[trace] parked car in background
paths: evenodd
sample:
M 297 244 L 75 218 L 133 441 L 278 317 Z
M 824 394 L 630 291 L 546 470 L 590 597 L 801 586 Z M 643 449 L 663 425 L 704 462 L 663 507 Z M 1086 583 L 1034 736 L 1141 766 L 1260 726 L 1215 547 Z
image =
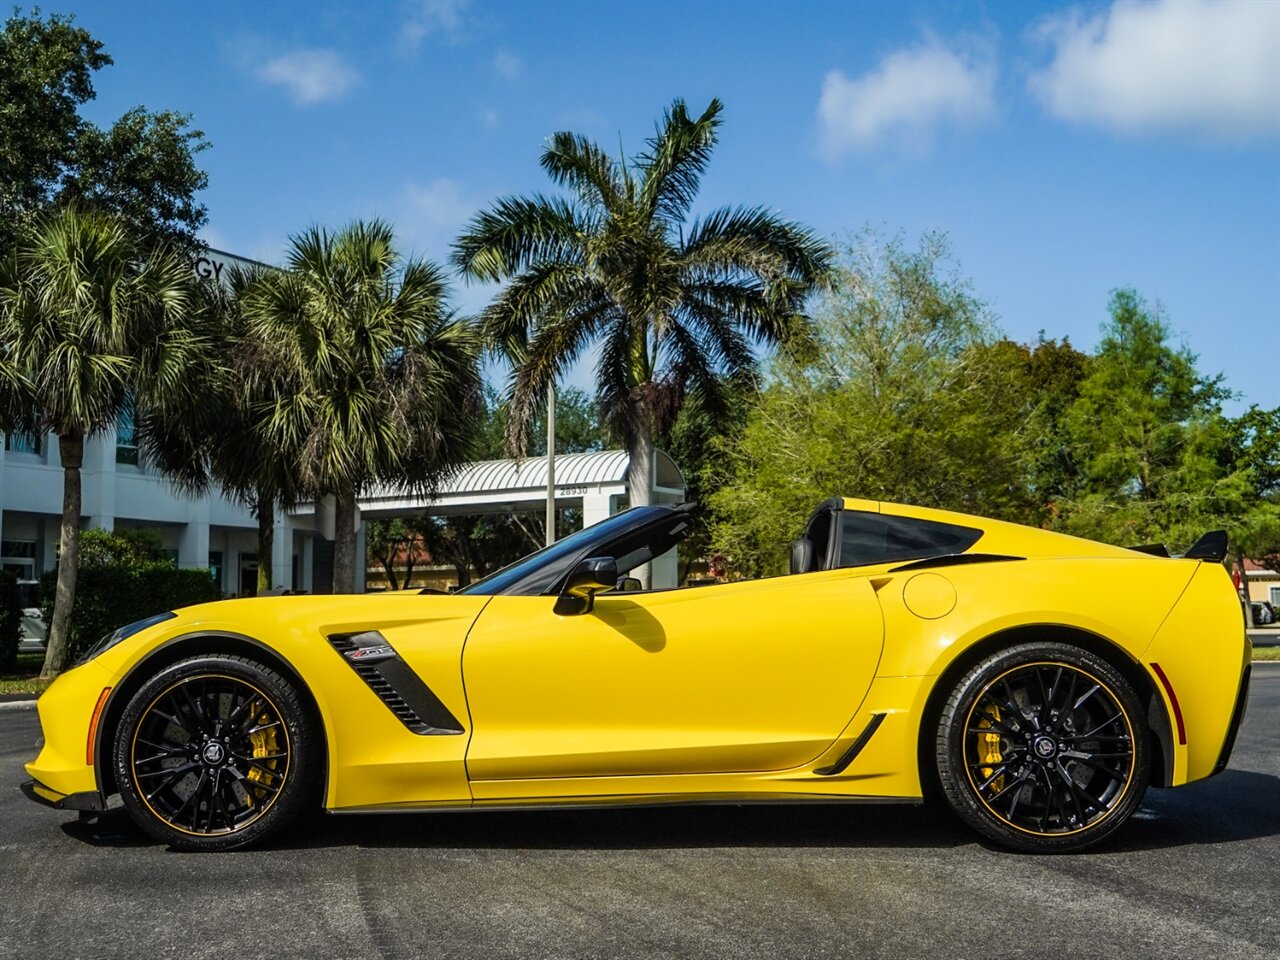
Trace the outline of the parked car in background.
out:
M 21 611 L 18 653 L 44 653 L 47 636 L 47 628 L 39 603 L 40 582 L 36 580 L 18 580 L 19 604 Z
M 1268 601 L 1254 601 L 1251 603 L 1253 616 L 1253 624 L 1256 626 L 1268 626 L 1277 624 L 1277 612 L 1274 606 Z

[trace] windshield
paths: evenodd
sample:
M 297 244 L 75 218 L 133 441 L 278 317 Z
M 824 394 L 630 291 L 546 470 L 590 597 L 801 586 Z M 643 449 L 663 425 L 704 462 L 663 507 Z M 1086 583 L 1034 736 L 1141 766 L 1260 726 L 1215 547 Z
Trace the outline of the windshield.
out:
M 495 572 L 459 590 L 458 594 L 498 595 L 531 573 L 543 567 L 557 567 L 557 561 L 577 553 L 589 544 L 605 540 L 635 524 L 636 518 L 634 511 L 629 510 L 614 515 L 570 535 Z

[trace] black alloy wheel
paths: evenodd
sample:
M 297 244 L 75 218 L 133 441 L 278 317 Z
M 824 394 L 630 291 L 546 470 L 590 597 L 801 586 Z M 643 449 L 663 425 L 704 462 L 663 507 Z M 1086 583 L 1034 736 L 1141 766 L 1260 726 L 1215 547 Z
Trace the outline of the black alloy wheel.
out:
M 230 849 L 256 842 L 291 819 L 312 789 L 316 765 L 313 724 L 292 686 L 275 672 L 252 661 L 230 656 L 205 656 L 172 665 L 147 682 L 131 701 L 119 725 L 115 747 L 116 775 L 125 804 L 137 822 L 152 836 L 183 849 Z
M 1086 651 L 1064 644 L 1027 644 L 996 654 L 974 668 L 957 686 L 944 709 L 937 742 L 938 771 L 946 796 L 961 818 L 992 839 L 1021 851 L 1064 852 L 1095 844 L 1118 828 L 1138 806 L 1148 782 L 1148 733 L 1140 701 L 1129 682 L 1110 664 Z

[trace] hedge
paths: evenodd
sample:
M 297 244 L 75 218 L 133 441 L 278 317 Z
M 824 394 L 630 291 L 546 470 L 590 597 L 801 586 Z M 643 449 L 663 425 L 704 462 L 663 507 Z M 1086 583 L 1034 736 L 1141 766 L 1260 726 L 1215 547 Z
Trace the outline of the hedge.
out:
M 16 575 L 9 571 L 0 571 L 0 670 L 11 670 L 16 664 L 22 611 Z
M 155 614 L 186 606 L 220 599 L 220 593 L 209 572 L 202 569 L 177 569 L 166 563 L 114 564 L 82 568 L 78 572 L 76 594 L 70 626 L 70 659 L 76 659 L 104 635 L 122 626 Z M 52 603 L 56 586 L 56 569 L 42 576 L 45 622 L 52 622 Z

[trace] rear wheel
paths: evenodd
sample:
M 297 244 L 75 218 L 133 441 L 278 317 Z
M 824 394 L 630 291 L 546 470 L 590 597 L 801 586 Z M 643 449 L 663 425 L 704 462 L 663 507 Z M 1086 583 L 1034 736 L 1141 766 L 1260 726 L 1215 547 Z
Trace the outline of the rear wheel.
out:
M 937 770 L 946 797 L 957 814 L 978 831 L 1007 847 L 1030 852 L 1067 852 L 1085 848 L 1112 834 L 1138 807 L 1148 783 L 1149 741 L 1140 699 L 1129 682 L 1108 662 L 1085 650 L 1062 643 L 1029 643 L 1001 651 L 978 664 L 958 683 L 943 710 L 936 745 Z
M 148 834 L 178 848 L 192 850 L 229 850 L 257 842 L 287 824 L 314 795 L 319 735 L 296 689 L 275 671 L 241 657 L 210 655 L 184 660 L 161 671 L 140 689 L 126 708 L 117 732 L 114 755 L 116 777 L 126 809 Z

